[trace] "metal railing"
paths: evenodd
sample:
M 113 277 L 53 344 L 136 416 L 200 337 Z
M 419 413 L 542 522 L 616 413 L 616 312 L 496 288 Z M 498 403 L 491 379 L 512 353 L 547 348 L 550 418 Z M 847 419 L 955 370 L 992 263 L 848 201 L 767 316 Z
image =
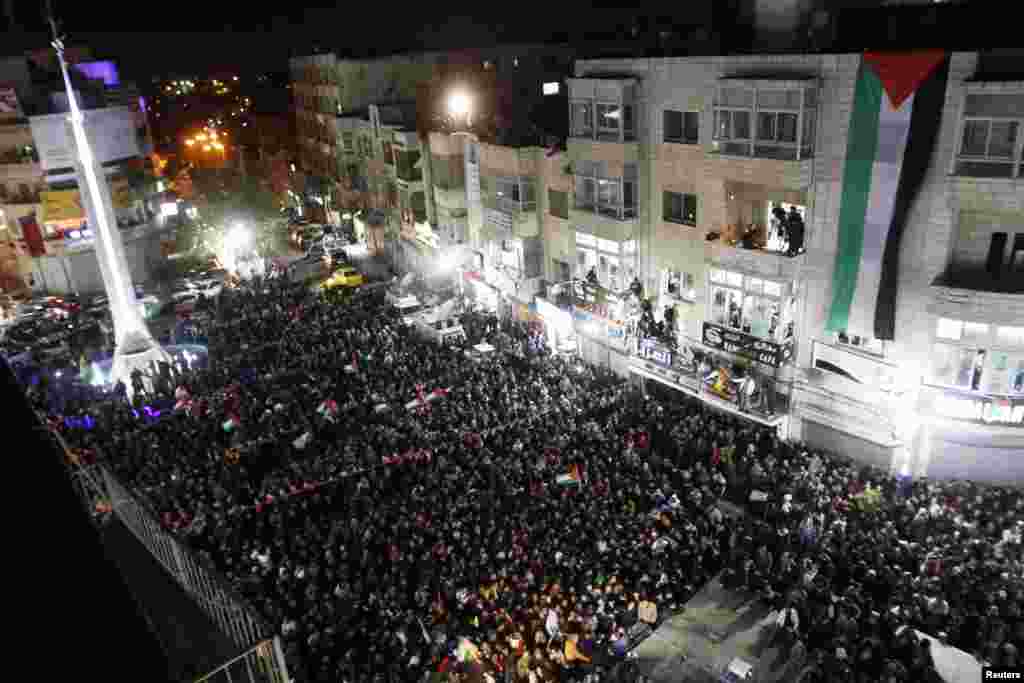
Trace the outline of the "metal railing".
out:
M 229 661 L 206 675 L 196 679 L 195 683 L 289 683 L 287 672 L 283 667 L 284 659 L 278 638 L 261 642 L 237 657 Z
M 271 636 L 273 632 L 253 608 L 222 579 L 217 572 L 199 560 L 176 538 L 159 524 L 157 517 L 135 499 L 107 468 L 99 465 L 114 513 L 148 550 L 182 586 L 208 615 L 221 632 L 240 648 L 247 648 Z M 280 669 L 285 670 L 283 660 Z
M 40 426 L 52 436 L 57 451 L 68 465 L 74 486 L 93 515 L 98 514 L 97 504 L 105 502 L 111 514 L 116 515 L 154 558 L 163 566 L 210 618 L 215 627 L 235 645 L 244 652 L 204 677 L 199 681 L 248 681 L 252 683 L 291 683 L 279 638 L 243 597 L 235 592 L 217 572 L 195 557 L 189 549 L 157 522 L 158 518 L 151 509 L 136 500 L 112 473 L 103 464 L 87 464 L 80 461 L 57 431 Z

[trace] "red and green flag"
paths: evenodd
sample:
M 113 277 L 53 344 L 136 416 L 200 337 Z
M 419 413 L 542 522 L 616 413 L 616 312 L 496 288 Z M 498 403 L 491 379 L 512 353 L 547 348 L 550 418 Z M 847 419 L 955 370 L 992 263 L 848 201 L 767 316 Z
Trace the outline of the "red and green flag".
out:
M 827 330 L 890 340 L 894 338 L 896 305 L 899 282 L 900 248 L 907 217 L 923 183 L 934 149 L 945 98 L 948 63 L 947 54 L 940 49 L 899 53 L 867 52 L 863 56 L 855 89 L 844 169 L 839 220 L 839 238 Z

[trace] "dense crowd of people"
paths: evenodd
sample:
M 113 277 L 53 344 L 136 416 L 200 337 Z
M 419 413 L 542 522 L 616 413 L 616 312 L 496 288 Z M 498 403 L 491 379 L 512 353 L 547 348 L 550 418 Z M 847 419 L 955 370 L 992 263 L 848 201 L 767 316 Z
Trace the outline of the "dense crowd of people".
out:
M 478 313 L 465 314 L 466 347 L 439 347 L 418 338 L 369 296 L 333 302 L 278 280 L 259 280 L 222 294 L 217 316 L 201 324 L 211 361 L 207 368 L 174 368 L 172 382 L 141 388 L 134 407 L 117 393 L 67 405 L 55 424 L 72 447 L 96 454 L 173 529 L 227 578 L 281 635 L 295 681 L 560 680 L 600 676 L 717 574 L 726 586 L 766 599 L 779 614 L 771 640 L 787 657 L 800 649 L 809 655 L 806 677 L 843 681 L 929 681 L 937 675 L 923 631 L 996 665 L 1014 666 L 1024 639 L 1021 545 L 1024 499 L 1015 491 L 965 483 L 909 482 L 780 440 L 772 431 L 690 401 L 647 399 L 604 370 L 548 353 L 534 328 Z M 496 347 L 492 354 L 469 351 L 482 340 Z M 44 393 L 35 392 L 40 409 L 54 410 Z

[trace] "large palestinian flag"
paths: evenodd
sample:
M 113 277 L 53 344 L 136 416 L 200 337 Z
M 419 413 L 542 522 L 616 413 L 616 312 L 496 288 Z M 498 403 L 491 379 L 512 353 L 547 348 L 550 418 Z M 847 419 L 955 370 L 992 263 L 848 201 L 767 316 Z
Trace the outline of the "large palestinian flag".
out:
M 844 170 L 839 220 L 839 239 L 827 329 L 889 340 L 894 339 L 896 302 L 899 282 L 900 245 L 909 210 L 918 194 L 931 161 L 945 97 L 948 63 L 945 51 L 927 50 L 904 53 L 864 53 L 855 89 Z

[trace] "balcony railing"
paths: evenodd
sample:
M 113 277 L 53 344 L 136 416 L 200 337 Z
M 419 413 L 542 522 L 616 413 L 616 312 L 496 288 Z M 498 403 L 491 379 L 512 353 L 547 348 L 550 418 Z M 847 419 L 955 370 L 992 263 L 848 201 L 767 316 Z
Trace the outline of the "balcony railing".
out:
M 520 201 L 512 198 L 498 197 L 496 201 L 497 208 L 503 212 L 513 214 L 523 212 L 530 212 L 536 210 L 536 201 Z
M 608 202 L 600 202 L 592 198 L 581 197 L 577 194 L 574 206 L 575 210 L 591 212 L 601 216 L 618 220 L 632 220 L 636 218 L 638 213 L 638 209 L 635 205 L 627 206 L 620 203 Z
M 798 236 L 790 235 L 786 237 L 773 233 L 763 225 L 759 224 L 744 226 L 737 224 L 724 226 L 716 231 L 712 231 L 709 235 L 709 239 L 734 248 L 775 254 L 788 257 L 795 257 L 805 252 L 805 233 Z

